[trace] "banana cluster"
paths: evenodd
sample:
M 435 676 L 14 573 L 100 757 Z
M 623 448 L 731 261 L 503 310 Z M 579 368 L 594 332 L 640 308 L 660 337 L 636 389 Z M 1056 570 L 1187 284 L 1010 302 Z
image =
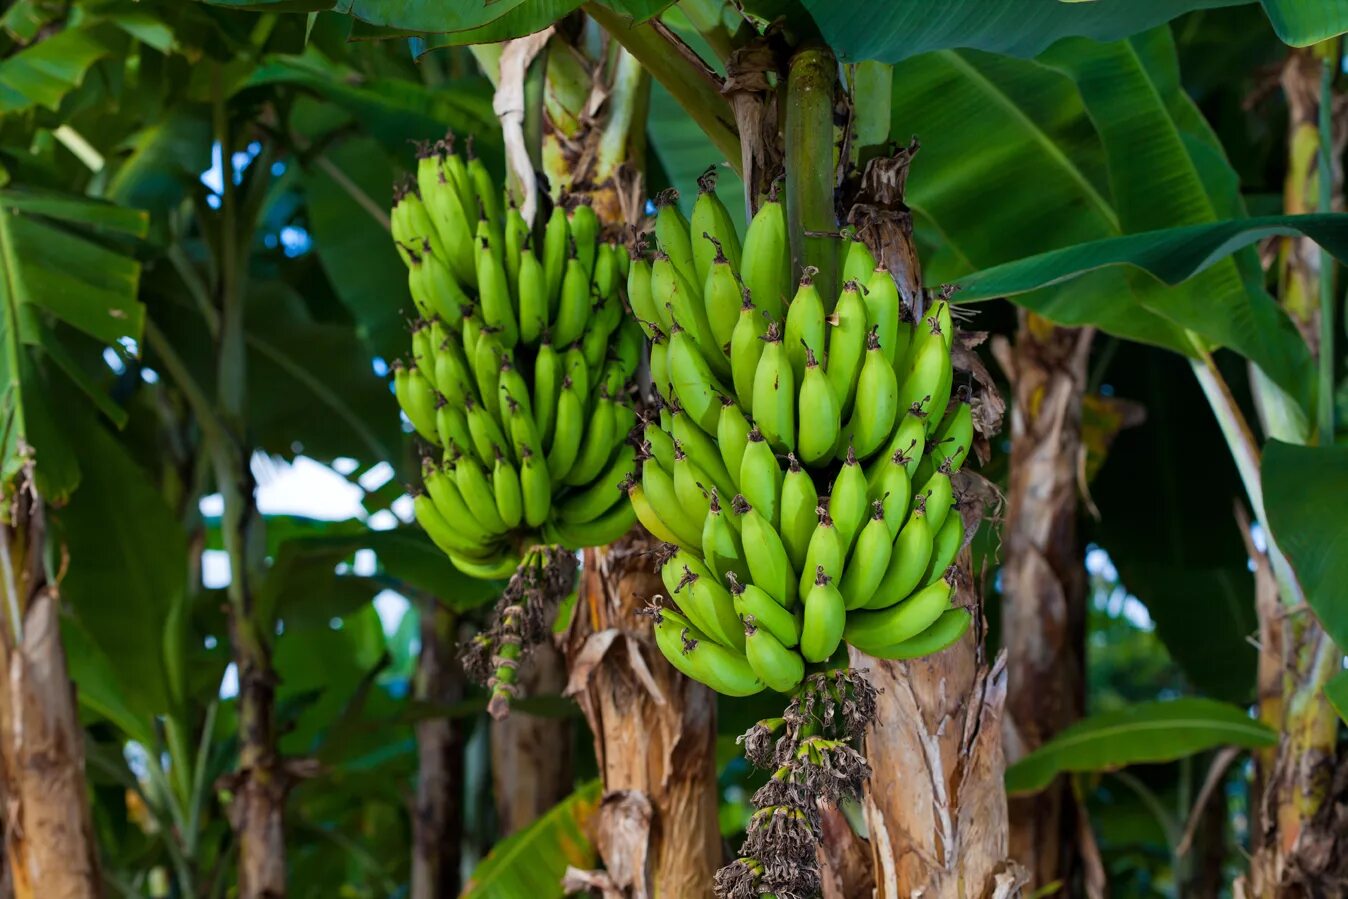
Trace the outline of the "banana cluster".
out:
M 966 396 L 952 398 L 954 329 L 948 303 L 939 298 L 918 320 L 901 300 L 894 279 L 860 240 L 846 240 L 841 291 L 813 283 L 814 270 L 793 279 L 784 209 L 771 195 L 751 221 L 742 245 L 712 182 L 704 179 L 689 222 L 666 196 L 656 215 L 654 258 L 633 260 L 627 277 L 628 301 L 651 343 L 650 370 L 664 407 L 643 429 L 639 475 L 625 484 L 637 515 L 648 530 L 672 546 L 660 572 L 676 608 L 655 611 L 657 643 L 675 667 L 726 695 L 748 695 L 767 688 L 790 693 L 805 676 L 806 664 L 829 661 L 845 642 L 877 657 L 899 659 L 927 655 L 956 641 L 970 625 L 969 612 L 952 607 L 953 563 L 965 537 L 951 482 L 972 445 L 973 422 Z
M 600 237 L 600 224 L 590 206 L 555 207 L 537 236 L 495 184 L 479 159 L 458 157 L 444 140 L 420 154 L 415 183 L 399 192 L 391 216 L 392 234 L 408 269 L 410 292 L 420 317 L 412 325 L 412 362 L 394 365 L 394 393 L 416 432 L 439 451 L 423 460 L 425 492 L 414 501 L 417 521 L 462 572 L 491 579 L 513 572 L 525 547 L 540 542 L 576 549 L 612 542 L 636 521 L 619 485 L 634 464 L 634 449 L 626 440 L 637 420 L 628 395 L 642 355 L 643 335 L 624 312 L 619 289 L 629 269 L 627 252 Z

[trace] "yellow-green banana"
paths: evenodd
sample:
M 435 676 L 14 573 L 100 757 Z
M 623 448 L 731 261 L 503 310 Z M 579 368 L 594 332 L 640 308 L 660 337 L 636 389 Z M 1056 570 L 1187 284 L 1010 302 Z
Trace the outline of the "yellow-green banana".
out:
M 781 484 L 779 511 L 780 520 L 779 531 L 791 563 L 796 570 L 804 570 L 809 544 L 818 522 L 819 497 L 810 474 L 803 469 L 794 454 L 788 454 L 788 467 Z
M 832 383 L 818 363 L 814 351 L 806 346 L 803 373 L 800 385 L 798 422 L 800 428 L 795 448 L 804 464 L 813 465 L 831 458 L 838 442 L 841 417 L 841 410 L 838 398 Z
M 933 655 L 952 645 L 960 639 L 968 629 L 972 621 L 970 612 L 962 608 L 952 608 L 941 614 L 934 623 L 917 635 L 895 644 L 877 649 L 872 654 L 878 658 L 897 660 L 915 659 Z
M 779 511 L 779 501 L 782 479 L 781 469 L 771 448 L 756 426 L 750 432 L 748 442 L 744 449 L 738 479 L 740 492 L 770 526 L 776 528 L 780 522 Z
M 779 325 L 771 323 L 764 338 L 765 345 L 754 376 L 753 397 L 753 418 L 759 430 L 776 451 L 785 453 L 795 450 L 795 410 L 797 397 L 791 365 L 784 352 Z
M 798 596 L 796 578 L 780 537 L 770 522 L 766 519 L 741 496 L 735 497 L 732 507 L 741 520 L 741 535 L 746 561 L 753 581 L 783 607 L 790 609 Z
M 847 615 L 844 636 L 848 643 L 865 652 L 880 651 L 918 635 L 938 620 L 950 607 L 953 586 L 949 581 L 942 579 L 920 590 L 902 603 L 876 611 L 857 610 Z
M 884 578 L 893 550 L 893 537 L 885 520 L 882 502 L 877 499 L 873 504 L 873 511 L 871 519 L 859 534 L 839 587 L 848 610 L 862 607 L 876 592 Z
M 812 587 L 804 596 L 804 616 L 801 633 L 800 652 L 808 662 L 823 662 L 832 657 L 842 639 L 848 619 L 842 595 L 827 574 L 819 567 Z
M 777 190 L 775 182 L 770 189 L 769 196 L 756 213 L 747 230 L 742 253 L 741 277 L 756 306 L 769 321 L 781 322 L 783 309 L 791 282 L 790 271 L 791 260 L 784 207 L 777 198 Z
M 914 508 L 895 541 L 888 566 L 880 585 L 871 597 L 864 602 L 864 609 L 884 609 L 896 604 L 908 597 L 925 573 L 933 549 L 933 534 L 926 519 L 924 500 L 919 496 L 914 504 Z
M 745 654 L 751 668 L 768 687 L 780 693 L 792 693 L 800 684 L 804 677 L 804 661 L 799 653 L 787 647 L 766 626 L 761 626 L 753 616 L 747 616 L 744 621 L 746 639 Z

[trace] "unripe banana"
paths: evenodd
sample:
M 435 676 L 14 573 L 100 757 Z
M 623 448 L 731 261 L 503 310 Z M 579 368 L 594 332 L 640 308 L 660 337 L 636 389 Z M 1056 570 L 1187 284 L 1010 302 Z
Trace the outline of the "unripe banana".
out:
M 551 510 L 551 498 L 552 484 L 545 459 L 526 446 L 520 450 L 521 458 L 520 477 L 524 519 L 527 525 L 532 528 L 539 527 L 546 521 Z
M 466 169 L 480 212 L 489 223 L 493 234 L 499 236 L 503 233 L 504 225 L 500 199 L 497 188 L 481 159 L 473 155 L 471 135 L 467 143 L 467 158 Z
M 775 450 L 784 453 L 794 451 L 796 432 L 795 428 L 796 386 L 789 359 L 785 356 L 779 327 L 774 321 L 763 338 L 765 345 L 754 376 L 753 397 L 753 417 L 758 427 Z
M 509 197 L 503 228 L 503 239 L 505 254 L 505 268 L 510 288 L 514 295 L 521 296 L 519 288 L 519 275 L 525 254 L 533 255 L 529 250 L 531 235 L 529 227 L 515 204 L 513 197 Z M 546 282 L 541 263 L 535 255 L 535 262 L 538 262 L 539 279 L 542 286 L 543 314 L 546 318 Z
M 940 335 L 929 335 L 925 337 L 919 336 L 913 346 L 911 362 L 906 373 L 900 380 L 898 409 L 909 409 L 916 403 L 926 415 L 929 429 L 933 420 L 938 421 L 944 412 L 944 401 L 938 407 L 937 398 L 947 378 L 951 363 L 949 351 Z M 947 385 L 945 389 L 948 398 L 949 389 Z
M 844 258 L 842 276 L 842 282 L 855 281 L 861 284 L 865 284 L 872 274 L 876 266 L 876 261 L 868 246 L 857 236 L 853 233 L 848 241 L 847 248 Z
M 671 473 L 676 493 L 685 512 L 697 528 L 699 536 L 703 533 L 704 525 L 710 509 L 710 491 L 712 487 L 709 476 L 698 466 L 687 457 L 680 442 L 675 440 L 674 466 Z
M 898 381 L 892 366 L 881 350 L 877 330 L 873 328 L 867 338 L 867 351 L 858 380 L 857 397 L 847 431 L 858 458 L 868 458 L 883 446 L 892 433 L 898 413 Z
M 966 397 L 962 397 L 933 434 L 927 456 L 933 466 L 937 466 L 949 460 L 952 473 L 959 471 L 967 458 L 973 437 L 972 408 Z
M 700 523 L 693 521 L 684 510 L 674 486 L 672 476 L 667 472 L 652 458 L 646 458 L 642 464 L 641 484 L 644 495 L 660 521 L 664 523 L 665 529 L 673 534 L 675 538 L 672 542 L 686 549 L 697 549 L 701 542 L 701 530 Z M 654 533 L 655 529 L 648 524 L 648 529 Z
M 523 459 L 523 447 L 541 458 L 544 456 L 543 441 L 538 434 L 534 418 L 526 412 L 522 405 L 507 397 L 507 402 L 505 427 L 509 434 L 509 445 L 511 452 L 506 454 L 517 462 Z
M 568 346 L 582 336 L 589 320 L 592 303 L 589 285 L 589 276 L 579 258 L 573 253 L 566 260 L 557 313 L 552 325 L 552 335 L 554 343 L 559 346 Z
M 484 406 L 474 402 L 470 399 L 465 403 L 464 410 L 471 438 L 471 447 L 464 447 L 465 452 L 470 448 L 478 460 L 483 462 L 494 459 L 496 446 L 505 446 L 508 442 L 500 426 Z
M 431 443 L 438 444 L 439 439 L 436 427 L 436 398 L 435 391 L 426 377 L 415 367 L 407 367 L 398 362 L 393 366 L 395 396 L 417 433 Z
M 791 361 L 793 372 L 798 382 L 804 377 L 807 350 L 813 351 L 816 357 L 821 357 L 826 348 L 825 310 L 823 301 L 812 280 L 818 270 L 807 266 L 801 277 L 797 291 L 787 309 L 784 336 L 784 348 Z
M 884 609 L 896 604 L 908 597 L 925 573 L 933 548 L 933 534 L 926 519 L 924 500 L 919 496 L 915 501 L 913 510 L 895 541 L 888 567 L 879 587 L 865 603 L 864 609 Z
M 816 573 L 814 584 L 804 598 L 804 616 L 801 633 L 800 652 L 808 662 L 823 662 L 831 658 L 841 642 L 848 619 L 843 598 L 821 567 Z
M 724 349 L 730 345 L 735 327 L 740 317 L 741 289 L 733 268 L 721 249 L 720 242 L 709 234 L 703 234 L 704 243 L 715 246 L 715 255 L 708 267 L 702 293 L 705 311 L 711 334 L 717 346 Z
M 886 360 L 893 366 L 901 351 L 906 351 L 906 346 L 899 347 L 899 329 L 901 317 L 901 301 L 893 277 L 885 266 L 877 266 L 862 283 L 866 285 L 864 299 L 867 309 L 867 322 L 869 327 L 875 331 Z
M 797 570 L 805 570 L 808 548 L 818 521 L 819 498 L 811 477 L 800 465 L 794 454 L 788 454 L 788 469 L 782 481 L 780 496 L 780 534 L 792 565 Z
M 395 240 L 406 248 L 419 248 L 428 243 L 429 248 L 443 263 L 447 258 L 446 250 L 440 240 L 439 233 L 421 196 L 416 182 L 411 182 L 410 188 L 404 192 L 394 211 L 401 211 L 405 225 L 401 236 L 395 234 Z
M 466 556 L 486 556 L 491 554 L 491 546 L 484 546 L 467 539 L 462 533 L 449 525 L 428 495 L 422 494 L 415 497 L 413 503 L 414 516 L 425 532 L 442 551 L 460 553 Z
M 880 502 L 889 533 L 891 541 L 896 537 L 907 515 L 912 495 L 910 480 L 902 451 L 896 451 L 879 472 L 873 486 L 868 482 L 868 496 L 874 501 Z
M 529 388 L 520 372 L 515 367 L 511 354 L 507 352 L 502 354 L 498 379 L 498 396 L 500 403 L 501 421 L 507 421 L 507 410 L 511 402 L 518 404 L 526 415 L 533 418 L 532 399 Z
M 670 335 L 666 363 L 675 395 L 683 408 L 703 430 L 710 433 L 716 429 L 720 413 L 720 397 L 727 392 L 711 370 L 692 337 L 675 323 Z
M 504 533 L 508 529 L 497 507 L 494 491 L 480 462 L 465 455 L 453 461 L 453 470 L 456 484 L 463 499 L 475 519 L 486 532 L 496 534 Z
M 658 610 L 655 628 L 657 645 L 665 656 L 677 670 L 726 696 L 741 697 L 753 695 L 765 689 L 765 685 L 753 672 L 744 656 L 716 643 L 694 628 L 686 618 L 668 610 Z
M 576 391 L 569 377 L 564 377 L 557 404 L 556 423 L 552 442 L 546 457 L 549 476 L 554 484 L 561 484 L 574 466 L 585 431 L 584 403 Z
M 708 236 L 720 242 L 715 253 L 726 257 L 733 271 L 740 271 L 742 255 L 737 231 L 732 216 L 715 192 L 717 176 L 716 169 L 712 166 L 698 178 L 699 194 L 694 204 L 689 227 L 695 267 L 699 283 L 705 283 L 713 264 L 713 251 L 710 243 L 703 243 L 698 240 L 699 236 Z
M 599 245 L 596 257 L 593 279 L 594 291 L 598 296 L 606 298 L 614 295 L 614 291 L 618 278 L 617 246 L 607 242 Z
M 750 430 L 748 442 L 744 449 L 738 479 L 740 490 L 744 497 L 774 529 L 780 524 L 779 500 L 782 480 L 782 472 L 774 454 L 760 431 L 756 427 Z
M 754 217 L 747 230 L 742 255 L 741 276 L 756 306 L 769 321 L 780 322 L 791 282 L 790 269 L 790 252 L 784 207 L 778 200 L 775 182 L 770 189 L 769 195 Z
M 502 258 L 491 242 L 492 238 L 487 233 L 489 225 L 484 219 L 478 226 L 478 238 L 479 250 L 476 255 L 476 269 L 479 303 L 484 321 L 491 327 L 498 329 L 498 337 L 504 347 L 512 347 L 518 342 L 519 332 Z
M 746 636 L 745 654 L 752 670 L 769 688 L 781 693 L 792 693 L 804 679 L 804 662 L 800 654 L 788 648 L 771 632 L 765 627 L 760 626 L 752 615 L 745 619 L 744 627 Z
M 944 464 L 937 469 L 917 492 L 925 496 L 926 511 L 929 524 L 934 534 L 939 531 L 953 507 L 954 502 L 953 487 L 948 466 Z
M 453 535 L 449 540 L 456 551 L 472 552 L 474 547 L 483 548 L 490 544 L 495 536 L 479 526 L 464 502 L 451 473 L 435 465 L 428 457 L 423 462 L 423 482 L 430 500 L 446 523 L 454 522 L 449 529 Z
M 877 481 L 886 466 L 897 457 L 907 470 L 910 480 L 914 478 L 923 457 L 926 430 L 926 416 L 918 410 L 909 409 L 900 419 L 892 437 L 882 453 L 870 463 L 867 474 L 868 482 L 873 492 L 877 485 Z
M 573 343 L 562 355 L 562 365 L 565 376 L 571 380 L 574 389 L 586 408 L 590 407 L 592 399 L 592 392 L 596 387 L 593 374 L 581 348 Z
M 539 347 L 535 358 L 532 401 L 536 425 L 539 436 L 544 445 L 550 445 L 552 439 L 562 378 L 561 361 L 549 338 L 545 336 Z
M 462 573 L 472 578 L 484 580 L 500 580 L 510 576 L 518 568 L 519 558 L 512 552 L 503 550 L 497 555 L 481 560 L 446 550 L 447 555 L 454 566 Z
M 733 497 L 734 492 L 739 492 L 739 475 L 745 449 L 749 440 L 751 427 L 737 404 L 730 397 L 721 397 L 722 407 L 718 423 L 715 444 L 719 452 L 725 469 L 732 482 L 733 492 L 727 490 L 726 494 Z
M 683 613 L 701 630 L 720 644 L 742 650 L 744 638 L 741 625 L 728 592 L 716 582 L 714 576 L 702 561 L 688 551 L 678 550 L 665 561 L 660 570 L 664 585 Z
M 516 268 L 515 289 L 519 304 L 519 328 L 520 338 L 524 343 L 532 345 L 538 342 L 541 336 L 548 328 L 548 304 L 546 280 L 542 264 L 526 245 Z
M 841 410 L 838 398 L 831 381 L 818 364 L 814 351 L 807 346 L 799 399 L 799 432 L 796 448 L 803 462 L 810 465 L 819 463 L 831 457 L 838 442 L 841 417 Z
M 710 482 L 704 481 L 704 486 L 710 488 L 714 486 L 726 497 L 732 497 L 738 492 L 735 481 L 726 468 L 716 442 L 705 432 L 679 407 L 675 406 L 672 410 L 672 438 L 680 443 L 690 459 L 710 478 Z
M 657 421 L 649 421 L 643 429 L 643 440 L 648 444 L 645 448 L 648 454 L 654 456 L 666 471 L 672 472 L 674 461 L 674 443 L 670 432 L 660 427 Z
M 668 363 L 668 338 L 663 332 L 657 329 L 653 329 L 648 359 L 652 384 L 663 401 L 668 402 L 673 398 L 672 385 Z
M 474 378 L 460 342 L 453 337 L 449 337 L 434 350 L 433 369 L 435 386 L 448 402 L 457 406 L 462 406 L 468 397 L 476 394 L 476 386 Z
M 447 449 L 456 448 L 461 452 L 473 452 L 473 442 L 464 412 L 450 403 L 442 403 L 436 411 L 436 430 L 439 437 L 439 444 Z
M 817 510 L 817 526 L 811 536 L 799 582 L 799 590 L 801 595 L 808 593 L 816 581 L 817 575 L 821 571 L 831 579 L 835 581 L 841 577 L 847 554 L 847 548 L 825 505 L 821 504 Z
M 721 509 L 718 491 L 712 489 L 707 514 L 702 533 L 701 550 L 708 567 L 717 578 L 724 579 L 731 574 L 747 581 L 749 573 L 738 531 L 738 524 L 730 521 L 733 512 Z
M 695 291 L 670 259 L 662 253 L 658 253 L 652 265 L 651 288 L 655 302 L 667 309 L 671 329 L 681 328 L 687 332 L 711 369 L 720 377 L 730 377 L 732 373 L 728 357 L 714 335 L 699 291 Z
M 618 329 L 610 357 L 611 362 L 616 365 L 621 382 L 625 384 L 634 377 L 639 367 L 645 348 L 645 339 L 639 326 L 629 318 L 624 318 Z
M 423 251 L 421 255 L 422 281 L 425 302 L 435 314 L 449 326 L 454 326 L 462 320 L 464 308 L 470 305 L 470 301 L 460 285 L 442 259 L 431 250 L 431 246 L 429 242 L 423 244 Z
M 635 449 L 629 444 L 624 444 L 616 450 L 606 468 L 583 489 L 567 497 L 558 505 L 558 518 L 564 524 L 581 524 L 595 520 L 609 510 L 623 495 L 622 485 L 627 477 L 635 470 Z
M 866 307 L 857 282 L 850 281 L 845 284 L 831 318 L 832 325 L 828 337 L 828 351 L 826 371 L 835 391 L 844 417 L 851 413 L 858 377 L 866 345 L 867 325 Z
M 921 582 L 922 587 L 928 585 L 945 575 L 946 571 L 954 562 L 963 544 L 965 532 L 962 516 L 956 511 L 948 515 L 939 530 L 935 533 L 931 558 Z
M 865 652 L 881 651 L 916 636 L 936 622 L 950 607 L 950 599 L 953 594 L 953 583 L 943 579 L 920 590 L 902 603 L 877 611 L 855 611 L 847 615 L 844 636 L 848 643 Z
M 446 157 L 436 152 L 426 152 L 418 161 L 417 179 L 421 199 L 435 228 L 440 250 L 445 253 L 444 260 L 460 284 L 475 286 L 476 278 L 474 254 L 472 240 L 474 230 L 454 186 L 450 184 Z
M 505 351 L 497 338 L 497 334 L 489 330 L 485 330 L 476 342 L 474 355 L 471 361 L 482 407 L 498 422 L 502 420 L 500 409 L 500 370 Z
M 875 595 L 887 571 L 893 548 L 893 537 L 885 520 L 882 502 L 876 500 L 873 504 L 872 518 L 860 532 L 839 587 L 848 610 L 862 607 Z
M 571 242 L 566 211 L 559 205 L 555 205 L 550 215 L 544 231 L 542 259 L 547 287 L 549 319 L 556 315 Z
M 592 207 L 583 202 L 573 208 L 569 217 L 569 234 L 577 256 L 585 272 L 587 284 L 593 279 L 600 227 L 599 221 Z
M 651 265 L 646 259 L 638 255 L 632 255 L 627 278 L 627 299 L 632 312 L 643 331 L 649 337 L 653 336 L 653 328 L 657 326 L 666 329 L 664 318 L 657 310 L 651 290 Z
M 436 386 L 435 371 L 435 356 L 430 335 L 430 324 L 428 320 L 421 319 L 411 323 L 410 330 L 412 349 L 412 362 L 422 373 L 430 379 L 432 386 Z
M 615 444 L 618 438 L 615 402 L 606 395 L 600 395 L 588 423 L 584 430 L 584 438 L 572 468 L 560 478 L 563 483 L 573 486 L 587 484 L 600 474 L 613 453 Z
M 646 530 L 652 534 L 657 540 L 674 545 L 681 545 L 676 534 L 668 527 L 655 511 L 646 495 L 642 484 L 634 477 L 630 477 L 620 486 L 624 489 L 638 519 Z
M 501 519 L 509 530 L 517 527 L 523 519 L 523 504 L 519 474 L 505 457 L 498 449 L 492 476 L 492 484 L 496 507 Z
M 699 275 L 694 259 L 688 220 L 684 217 L 678 206 L 678 192 L 672 188 L 661 192 L 656 198 L 657 211 L 655 219 L 655 232 L 661 253 L 667 256 L 678 272 L 691 288 L 699 288 L 705 279 L 705 272 Z M 700 291 L 694 298 L 701 301 Z
M 845 554 L 849 551 L 857 534 L 865 522 L 870 508 L 865 474 L 850 449 L 843 466 L 834 482 L 829 499 L 829 512 L 842 539 Z
M 732 507 L 741 519 L 741 536 L 747 564 L 753 581 L 783 607 L 790 609 L 797 599 L 797 585 L 795 576 L 780 537 L 770 522 L 766 519 L 741 496 L 735 497 Z
M 746 416 L 753 416 L 753 396 L 756 373 L 764 348 L 762 318 L 746 290 L 743 294 L 738 320 L 732 333 L 730 358 L 735 395 Z
M 799 644 L 801 625 L 798 614 L 794 614 L 781 606 L 764 591 L 756 585 L 744 582 L 732 571 L 726 577 L 736 610 L 741 618 L 753 617 L 758 625 L 768 630 L 786 647 L 794 647 Z
M 902 660 L 920 658 L 933 655 L 952 645 L 960 639 L 968 629 L 972 621 L 972 617 L 968 610 L 960 608 L 952 608 L 941 614 L 939 618 L 925 630 L 917 635 L 899 643 L 878 649 L 872 654 L 879 658 L 894 660 Z
M 636 522 L 636 515 L 630 503 L 624 499 L 612 505 L 608 511 L 596 518 L 587 522 L 569 523 L 555 520 L 547 522 L 543 529 L 545 538 L 550 541 L 560 543 L 564 548 L 574 551 L 593 546 L 600 546 L 614 542 L 627 533 Z

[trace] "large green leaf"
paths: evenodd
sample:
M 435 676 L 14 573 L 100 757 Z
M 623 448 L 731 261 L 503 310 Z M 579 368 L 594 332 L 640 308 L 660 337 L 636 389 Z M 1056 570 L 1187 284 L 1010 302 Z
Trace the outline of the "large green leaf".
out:
M 0 194 L 0 428 L 4 438 L 0 453 L 0 480 L 8 485 L 28 457 L 35 459 L 37 487 L 49 501 L 62 502 L 79 480 L 79 466 L 69 445 L 56 430 L 50 362 L 74 378 L 76 384 L 117 421 L 121 416 L 74 362 L 54 328 L 58 321 L 107 344 L 124 339 L 140 340 L 145 311 L 137 299 L 140 266 L 130 257 L 90 238 L 93 228 L 107 233 L 142 234 L 146 223 L 143 214 L 79 198 L 7 189 Z
M 102 659 L 77 660 L 72 666 L 78 685 L 89 690 L 91 699 L 114 691 L 120 705 L 147 721 L 170 710 L 163 626 L 172 609 L 184 600 L 187 574 L 187 537 L 163 496 L 113 434 L 90 416 L 75 416 L 65 421 L 66 438 L 77 448 L 84 476 L 66 507 L 53 511 L 54 536 L 69 555 L 70 565 L 61 586 L 61 594 L 92 645 L 100 651 Z M 107 715 L 119 712 L 109 700 L 101 710 Z M 82 669 L 97 682 L 81 683 Z
M 122 51 L 126 43 L 125 36 L 106 24 L 94 23 L 84 27 L 68 27 L 0 61 L 0 115 L 17 112 L 41 106 L 55 112 L 66 94 L 80 85 L 91 67 L 100 60 Z
M 1296 46 L 1308 46 L 1330 38 L 1348 31 L 1348 0 L 1262 0 L 1263 7 L 1279 37 L 1286 43 Z
M 871 58 L 893 63 L 929 51 L 957 48 L 971 48 L 1020 57 L 1033 57 L 1060 39 L 1075 35 L 1110 42 L 1153 27 L 1193 10 L 1233 5 L 1249 0 L 1094 0 L 1090 2 L 1056 2 L 1052 0 L 1000 0 L 994 4 L 981 0 L 855 0 L 846 4 L 830 0 L 803 0 L 827 42 L 847 62 Z
M 499 18 L 481 27 L 449 33 L 441 33 L 427 36 L 426 50 L 454 46 L 462 46 L 481 43 L 494 43 L 535 33 L 580 8 L 584 0 L 527 0 Z
M 1266 445 L 1261 466 L 1266 513 L 1275 541 L 1292 566 L 1308 601 L 1325 630 L 1341 649 L 1348 645 L 1348 538 L 1348 446 L 1306 447 L 1274 441 Z
M 1348 724 L 1348 672 L 1338 672 L 1325 687 L 1326 695 L 1341 719 Z
M 1117 711 L 1091 716 L 1075 724 L 1007 769 L 1005 781 L 1011 793 L 1032 793 L 1047 787 L 1060 772 L 1113 771 L 1133 764 L 1171 761 L 1219 746 L 1234 745 L 1251 748 L 1275 745 L 1278 736 L 1263 724 L 1251 719 L 1243 709 L 1213 700 L 1190 698 L 1143 703 Z
M 461 895 L 461 899 L 518 899 L 525 896 L 534 899 L 560 899 L 565 895 L 560 881 L 568 866 L 584 869 L 592 868 L 596 862 L 596 853 L 587 834 L 589 822 L 597 812 L 601 789 L 597 780 L 586 784 L 527 827 L 499 843 L 477 867 Z

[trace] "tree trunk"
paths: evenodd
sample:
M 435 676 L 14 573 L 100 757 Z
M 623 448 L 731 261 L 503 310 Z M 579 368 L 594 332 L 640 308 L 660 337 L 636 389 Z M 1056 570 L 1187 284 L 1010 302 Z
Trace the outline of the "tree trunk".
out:
M 1002 655 L 989 666 L 982 650 L 981 606 L 975 590 L 962 586 L 955 603 L 972 609 L 978 623 L 961 641 L 935 656 L 908 662 L 878 660 L 852 649 L 851 662 L 854 668 L 869 669 L 869 679 L 879 691 L 877 720 L 864 745 L 873 773 L 866 787 L 863 808 L 870 835 L 876 899 L 966 899 L 970 897 L 1009 897 L 1017 895 L 1024 876 L 1008 855 L 1008 823 L 1000 720 L 1006 696 L 1006 666 Z M 962 569 L 969 565 L 966 549 Z
M 515 709 L 508 718 L 493 721 L 491 727 L 492 770 L 499 829 L 503 837 L 527 826 L 573 791 L 571 721 L 562 717 L 541 717 Z M 533 649 L 520 668 L 520 694 L 529 697 L 555 697 L 561 695 L 566 683 L 566 670 L 559 651 L 551 644 L 543 643 Z
M 651 565 L 649 536 L 638 528 L 615 545 L 586 551 L 581 577 L 580 600 L 564 647 L 570 674 L 566 693 L 576 698 L 591 729 L 604 791 L 594 832 L 599 853 L 613 888 L 631 899 L 693 899 L 709 897 L 722 852 L 718 821 L 715 696 L 709 689 L 675 672 L 655 646 L 648 621 L 637 614 L 664 587 Z
M 1037 315 L 1021 309 L 1015 345 L 999 354 L 1013 388 L 1008 504 L 1002 542 L 1003 641 L 1007 651 L 1007 715 L 1003 722 L 1008 764 L 1033 751 L 1084 713 L 1085 700 L 1086 573 L 1077 528 L 1078 485 L 1082 462 L 1081 410 L 1093 329 L 1058 328 Z M 1041 793 L 1010 800 L 1010 853 L 1028 872 L 1032 889 L 1059 881 L 1071 885 L 1079 872 L 1075 807 L 1064 776 Z
M 13 521 L 0 528 L 5 597 L 4 658 L 0 671 L 0 763 L 5 804 L 4 835 L 8 877 L 16 899 L 92 899 L 101 895 L 101 881 L 86 789 L 83 736 L 61 640 L 58 595 L 44 573 L 45 523 L 41 501 L 26 483 L 19 487 Z
M 413 820 L 413 849 L 410 899 L 453 899 L 459 892 L 464 790 L 464 738 L 456 718 L 432 717 L 417 722 L 418 779 Z M 463 679 L 454 655 L 456 617 L 431 598 L 422 603 L 420 622 L 420 649 L 415 680 L 415 696 L 418 701 L 447 706 L 463 699 Z
M 1341 667 L 1342 653 L 1308 610 L 1291 607 L 1288 596 L 1272 602 L 1265 558 L 1256 551 L 1256 582 L 1260 589 L 1260 717 L 1282 735 L 1276 751 L 1257 753 L 1251 808 L 1255 811 L 1249 880 L 1238 885 L 1238 892 L 1262 899 L 1284 899 L 1341 894 L 1348 889 L 1348 755 L 1337 746 L 1339 721 L 1322 688 Z M 1294 50 L 1281 75 L 1289 110 L 1289 164 L 1283 204 L 1289 213 L 1316 210 L 1321 179 L 1319 122 L 1322 64 L 1313 50 Z M 1320 269 L 1320 251 L 1306 242 L 1288 239 L 1281 246 L 1280 299 L 1318 356 Z M 1334 99 L 1330 183 L 1333 209 L 1342 209 L 1343 173 L 1339 160 L 1348 141 L 1348 122 L 1341 96 Z M 1270 429 L 1268 410 L 1263 408 L 1266 428 L 1281 437 L 1276 425 Z

